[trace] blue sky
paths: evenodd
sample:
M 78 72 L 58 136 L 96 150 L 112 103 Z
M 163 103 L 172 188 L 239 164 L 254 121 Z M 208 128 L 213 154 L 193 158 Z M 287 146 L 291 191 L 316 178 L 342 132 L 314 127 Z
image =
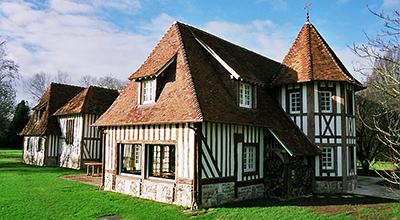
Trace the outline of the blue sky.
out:
M 0 38 L 7 40 L 7 51 L 10 57 L 20 65 L 20 73 L 24 79 L 42 71 L 55 75 L 58 70 L 66 72 L 71 76 L 73 83 L 77 84 L 80 77 L 85 75 L 100 76 L 111 74 L 120 79 L 126 79 L 141 65 L 154 47 L 175 20 L 197 27 L 278 61 L 282 61 L 302 26 L 306 21 L 306 13 L 305 6 L 308 0 L 276 0 L 232 1 L 225 0 L 215 1 L 163 0 L 94 0 L 90 1 L 76 0 L 0 0 Z M 347 46 L 367 42 L 364 32 L 373 37 L 382 27 L 382 21 L 369 12 L 366 5 L 375 11 L 383 11 L 389 13 L 400 8 L 400 0 L 314 0 L 309 8 L 310 20 L 346 66 L 358 79 L 362 79 L 361 75 L 353 71 L 353 63 L 359 61 L 364 62 L 351 53 Z M 29 99 L 19 84 L 17 99 Z

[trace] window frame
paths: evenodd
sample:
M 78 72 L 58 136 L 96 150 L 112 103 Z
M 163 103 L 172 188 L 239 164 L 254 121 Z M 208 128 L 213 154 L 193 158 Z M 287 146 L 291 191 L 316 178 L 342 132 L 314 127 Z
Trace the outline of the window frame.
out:
M 145 157 L 146 163 L 146 178 L 159 178 L 167 180 L 175 180 L 176 176 L 176 146 L 171 144 L 146 144 L 146 159 Z M 165 163 L 168 163 L 168 171 L 165 172 L 165 167 Z M 154 161 L 157 157 L 158 161 L 156 165 Z M 157 168 L 158 172 L 153 171 Z M 159 155 L 155 155 L 155 153 L 159 153 Z M 165 158 L 167 154 L 169 158 Z M 168 149 L 166 152 L 166 147 Z M 163 160 L 167 159 L 167 161 Z
M 289 91 L 289 113 L 293 114 L 297 114 L 301 112 L 301 94 L 299 90 L 295 90 L 293 91 Z M 296 102 L 293 102 L 293 97 L 291 96 L 295 94 L 299 95 L 298 96 L 297 98 L 296 96 Z M 296 110 L 298 107 L 298 110 L 293 111 L 293 107 L 296 107 Z M 293 104 L 295 104 L 297 103 L 299 105 L 293 106 Z M 298 97 L 298 101 L 297 99 Z
M 322 147 L 321 163 L 322 169 L 323 170 L 334 170 L 334 148 L 332 147 Z
M 142 174 L 143 168 L 142 163 L 143 165 L 142 152 L 142 144 L 136 143 L 122 143 L 118 144 L 118 174 L 127 175 L 141 176 Z M 136 168 L 135 170 L 136 171 L 129 172 L 125 170 L 124 169 L 124 158 L 126 154 L 124 146 L 131 146 L 130 153 L 134 152 L 133 157 L 131 153 L 130 155 L 132 156 L 131 162 L 136 165 L 131 167 Z M 138 170 L 137 167 L 138 167 L 140 168 Z M 138 161 L 135 160 L 140 160 Z
M 252 108 L 253 100 L 253 88 L 252 84 L 243 82 L 239 82 L 238 95 L 238 99 L 239 107 L 250 108 Z M 246 85 L 248 87 L 247 94 L 246 91 Z
M 243 146 L 243 172 L 246 173 L 253 173 L 257 171 L 257 156 L 258 158 L 257 150 L 257 146 L 255 145 L 247 144 Z M 251 158 L 247 157 L 250 155 L 250 149 L 252 149 L 252 153 L 253 157 Z M 250 163 L 250 159 L 252 159 L 253 162 L 252 163 L 253 167 L 249 168 Z
M 347 91 L 346 95 L 347 95 L 346 99 L 347 98 L 346 102 L 347 106 L 347 114 L 352 116 L 353 114 L 354 116 L 354 102 L 353 95 L 351 91 Z
M 156 89 L 156 79 L 145 79 L 147 80 L 142 80 L 140 83 L 141 88 L 140 89 L 140 96 L 141 104 L 143 105 L 147 104 L 151 104 L 155 103 Z M 152 86 L 148 87 L 149 83 Z M 148 92 L 146 91 L 151 90 Z
M 30 139 L 33 139 L 29 137 L 28 139 L 27 137 L 27 151 L 32 151 L 32 140 Z
M 320 93 L 320 100 L 319 98 L 320 104 L 320 108 L 322 113 L 331 113 L 333 112 L 332 107 L 333 109 L 332 100 L 333 100 L 332 95 L 333 95 L 332 91 L 328 90 L 321 90 Z M 329 93 L 329 99 L 326 99 L 325 94 Z M 326 108 L 329 107 L 329 109 Z
M 74 132 L 75 120 L 73 119 L 66 119 L 65 141 L 66 145 L 73 145 L 74 141 Z

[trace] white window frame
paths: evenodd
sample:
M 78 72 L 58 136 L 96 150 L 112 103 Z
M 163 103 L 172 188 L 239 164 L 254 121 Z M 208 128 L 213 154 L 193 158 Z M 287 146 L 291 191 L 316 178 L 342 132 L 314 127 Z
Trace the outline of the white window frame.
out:
M 175 179 L 176 171 L 176 145 L 168 145 L 150 144 L 145 146 L 147 151 L 146 156 L 147 172 L 146 176 L 150 178 L 162 178 L 167 180 L 171 180 Z
M 320 100 L 321 112 L 326 113 L 331 113 L 332 111 L 332 92 L 330 91 L 321 91 L 320 96 Z
M 240 107 L 251 108 L 252 106 L 252 85 L 248 83 L 240 82 L 239 83 L 239 105 Z
M 301 103 L 300 92 L 298 91 L 294 92 L 290 92 L 289 95 L 289 105 L 290 113 L 300 113 L 301 107 Z
M 256 165 L 257 167 L 256 160 L 257 155 L 256 150 L 256 146 L 244 146 L 243 149 L 243 164 L 244 172 L 255 172 L 256 170 Z
M 119 146 L 119 150 L 118 155 L 119 153 L 118 166 L 118 170 L 119 174 L 137 175 L 141 175 L 142 169 L 142 155 L 142 145 L 140 144 L 120 144 Z M 124 167 L 124 163 L 130 163 L 134 164 L 133 168 L 136 168 L 135 172 L 124 171 L 123 169 Z M 125 158 L 129 158 L 130 155 L 130 161 L 124 161 Z
M 145 80 L 141 81 L 141 103 L 144 104 L 151 104 L 155 102 L 156 88 L 156 80 L 154 79 L 147 79 L 149 80 Z
M 322 169 L 327 170 L 333 170 L 334 168 L 334 151 L 333 147 L 323 147 L 322 150 L 322 159 L 321 157 L 322 165 Z

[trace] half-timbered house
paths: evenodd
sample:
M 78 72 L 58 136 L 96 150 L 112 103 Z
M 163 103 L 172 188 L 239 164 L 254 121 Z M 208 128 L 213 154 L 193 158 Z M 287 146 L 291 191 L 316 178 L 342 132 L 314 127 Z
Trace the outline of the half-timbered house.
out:
M 338 58 L 313 25 L 308 20 L 301 29 L 290 50 L 284 59 L 280 69 L 272 84 L 277 90 L 277 97 L 282 107 L 303 132 L 322 150 L 322 155 L 317 155 L 315 164 L 316 188 L 317 192 L 333 192 L 355 190 L 357 181 L 356 164 L 356 139 L 354 93 L 364 87 L 353 77 Z
M 143 198 L 190 207 L 201 206 L 213 206 L 229 202 L 261 197 L 265 195 L 266 189 L 271 190 L 269 178 L 280 178 L 283 183 L 278 190 L 286 197 L 301 194 L 302 189 L 313 189 L 315 158 L 321 152 L 285 113 L 270 90 L 273 76 L 279 69 L 279 63 L 191 26 L 175 22 L 158 44 L 140 68 L 129 77 L 130 82 L 111 106 L 94 124 L 105 131 L 105 168 L 103 183 L 104 189 Z M 270 172 L 279 168 L 272 163 L 266 163 L 266 158 L 278 158 L 282 166 L 280 172 Z M 310 177 L 307 182 L 293 180 L 298 171 Z
M 22 161 L 27 164 L 39 166 L 59 166 L 59 157 L 61 152 L 59 146 L 59 138 L 61 133 L 57 118 L 52 114 L 85 88 L 55 83 L 51 83 L 42 97 L 40 101 L 33 109 L 33 113 L 27 124 L 19 135 L 24 136 L 23 149 L 23 157 Z
M 89 86 L 78 94 L 55 112 L 53 115 L 57 117 L 61 131 L 61 135 L 59 139 L 60 149 L 61 149 L 59 161 L 60 168 L 61 167 L 76 169 L 80 169 L 84 167 L 84 163 L 89 162 L 102 162 L 102 137 L 100 132 L 97 128 L 89 126 L 92 124 L 100 117 L 115 100 L 119 94 L 117 90 L 97 87 L 93 86 Z

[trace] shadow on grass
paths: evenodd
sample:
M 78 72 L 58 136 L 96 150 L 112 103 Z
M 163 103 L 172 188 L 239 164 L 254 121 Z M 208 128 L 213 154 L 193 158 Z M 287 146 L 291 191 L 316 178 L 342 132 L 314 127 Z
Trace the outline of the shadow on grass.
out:
M 1 162 L 1 159 L 0 162 L 0 169 L 3 173 L 8 171 L 12 172 L 25 173 L 45 173 L 43 172 L 50 173 L 60 173 L 60 175 L 71 174 L 82 174 L 87 172 L 84 170 L 74 170 L 65 168 L 57 167 L 43 167 L 25 164 L 20 162 Z
M 288 200 L 280 200 L 272 198 L 262 198 L 233 203 L 227 204 L 222 205 L 217 207 L 225 208 L 248 207 L 266 207 L 289 206 L 300 206 L 298 207 L 307 206 L 319 206 L 342 205 L 364 205 L 369 204 L 390 203 L 397 202 L 396 200 L 383 198 L 352 194 L 316 194 L 309 197 L 304 197 L 296 198 Z

